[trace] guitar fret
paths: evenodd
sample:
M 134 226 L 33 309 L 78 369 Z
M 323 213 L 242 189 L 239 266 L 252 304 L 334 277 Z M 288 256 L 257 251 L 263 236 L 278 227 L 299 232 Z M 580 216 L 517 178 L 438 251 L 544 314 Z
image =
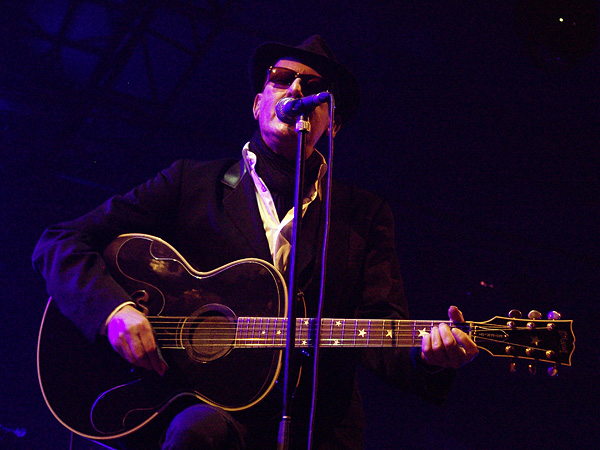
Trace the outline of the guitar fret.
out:
M 275 319 L 275 322 L 274 322 L 270 341 L 271 347 L 275 347 L 276 345 L 276 334 L 279 324 L 279 319 Z
M 271 347 L 271 333 L 272 335 L 274 328 L 275 330 L 275 324 L 277 321 L 277 319 L 269 318 L 269 323 L 267 324 L 267 328 L 265 331 L 265 344 L 267 347 Z
M 254 347 L 255 325 L 256 327 L 256 317 L 250 317 L 249 320 L 248 341 L 248 347 Z
M 253 343 L 255 348 L 261 346 L 260 343 L 261 336 L 263 325 L 263 318 L 259 316 L 258 321 L 258 328 L 257 330 L 255 326 L 255 331 L 256 331 L 253 337 Z
M 242 327 L 243 319 L 238 317 L 237 322 L 236 330 L 235 345 L 237 347 L 241 347 L 242 343 L 241 341 L 242 337 L 241 335 L 242 331 Z
M 254 348 L 257 348 L 261 346 L 260 344 L 261 334 L 263 326 L 263 319 L 262 317 L 258 317 L 255 324 L 254 331 L 255 331 L 252 339 Z
M 252 318 L 248 317 L 246 320 L 245 339 L 245 346 L 250 348 L 251 344 L 251 324 Z
M 307 338 L 308 346 L 313 348 L 315 344 L 316 330 L 318 324 L 316 319 L 307 319 L 306 326 L 307 324 Z
M 249 317 L 248 320 L 248 327 L 247 342 L 247 346 L 249 347 L 253 347 L 254 345 L 255 326 L 256 324 L 256 317 Z
M 245 347 L 247 343 L 246 340 L 247 320 L 246 318 L 241 318 L 240 337 L 240 346 Z
M 355 319 L 356 323 L 354 339 L 354 347 L 363 347 L 367 337 L 366 335 L 368 330 L 364 319 Z
M 268 333 L 270 321 L 271 320 L 270 318 L 266 318 L 266 322 L 264 327 L 261 331 L 260 338 L 261 346 L 267 346 L 268 342 Z
M 331 320 L 330 326 L 331 332 L 331 340 L 330 345 L 333 346 L 340 346 L 341 344 L 339 331 L 341 331 L 341 321 L 337 320 Z
M 336 319 L 332 324 L 334 332 L 334 336 L 333 345 L 336 346 L 342 346 L 344 345 L 343 334 L 343 320 L 339 319 Z
M 384 338 L 386 347 L 393 347 L 395 342 L 395 339 L 393 331 L 393 326 L 387 327 L 384 321 L 383 330 Z
M 247 346 L 249 347 L 253 347 L 253 340 L 256 321 L 256 319 L 257 318 L 253 317 L 248 319 L 249 327 L 248 326 Z
M 296 322 L 296 341 L 295 343 L 296 347 L 302 347 L 303 339 L 303 328 L 304 320 L 303 318 L 299 318 Z
M 277 318 L 275 318 L 272 325 L 272 330 L 270 330 L 270 334 L 267 335 L 267 342 L 269 346 L 269 347 L 273 347 L 274 345 L 275 329 L 276 331 L 277 325 Z
M 277 346 L 279 347 L 283 347 L 285 346 L 284 339 L 285 333 L 285 329 L 287 324 L 287 320 L 284 322 L 283 318 L 280 322 L 276 332 L 277 340 L 278 338 Z
M 259 333 L 255 340 L 258 347 L 264 347 L 264 343 L 265 329 L 267 326 L 268 322 L 268 318 L 265 319 L 261 317 L 260 320 L 260 326 Z
M 260 318 L 258 318 L 254 317 L 253 319 L 252 317 L 252 329 L 250 339 L 250 346 L 253 347 L 257 347 L 257 335 L 259 331 L 258 329 L 257 331 L 257 322 L 259 325 L 259 329 L 260 327 Z
M 309 336 L 310 328 L 310 320 L 306 318 L 298 319 L 299 324 L 297 323 L 298 332 L 296 341 L 298 347 L 306 348 L 311 346 L 310 341 L 310 334 Z
M 245 346 L 244 335 L 244 328 L 245 318 L 239 318 L 238 321 L 238 331 L 237 336 L 238 346 L 241 347 Z
M 329 339 L 328 346 L 332 346 L 333 344 L 333 320 L 330 319 L 329 322 Z

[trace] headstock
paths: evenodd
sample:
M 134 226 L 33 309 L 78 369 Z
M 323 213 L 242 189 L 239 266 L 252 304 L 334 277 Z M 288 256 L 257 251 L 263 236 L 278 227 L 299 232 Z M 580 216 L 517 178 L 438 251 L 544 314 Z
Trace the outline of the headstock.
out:
M 526 319 L 522 319 L 520 311 L 512 310 L 506 318 L 497 316 L 485 322 L 471 322 L 471 337 L 478 347 L 497 357 L 505 357 L 513 359 L 511 363 L 511 371 L 515 371 L 515 361 L 519 359 L 530 360 L 529 369 L 531 373 L 535 373 L 535 362 L 539 361 L 552 364 L 547 371 L 552 377 L 558 373 L 558 365 L 571 366 L 571 357 L 574 350 L 575 337 L 572 328 L 572 320 L 560 320 L 560 314 L 554 311 L 549 313 L 546 320 L 541 320 L 542 315 L 537 311 L 531 311 Z

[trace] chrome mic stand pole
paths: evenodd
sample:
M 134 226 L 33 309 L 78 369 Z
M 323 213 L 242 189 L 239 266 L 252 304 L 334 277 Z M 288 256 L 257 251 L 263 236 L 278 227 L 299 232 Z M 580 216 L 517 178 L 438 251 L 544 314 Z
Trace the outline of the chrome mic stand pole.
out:
M 303 189 L 305 166 L 306 138 L 310 130 L 310 123 L 307 116 L 300 115 L 296 123 L 296 131 L 298 135 L 298 143 L 296 167 L 296 191 L 291 241 L 291 249 L 289 265 L 288 300 L 287 323 L 286 350 L 284 380 L 284 387 L 283 410 L 279 430 L 277 450 L 288 450 L 290 442 L 291 408 L 293 390 L 295 383 L 292 376 L 295 341 L 296 321 L 295 307 L 298 291 L 297 282 L 296 259 L 298 238 L 301 231 L 302 217 Z

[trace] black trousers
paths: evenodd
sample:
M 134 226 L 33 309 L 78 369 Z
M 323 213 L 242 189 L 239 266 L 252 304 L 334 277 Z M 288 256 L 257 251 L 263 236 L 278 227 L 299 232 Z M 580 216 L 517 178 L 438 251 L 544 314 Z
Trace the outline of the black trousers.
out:
M 243 426 L 227 413 L 219 409 L 208 405 L 199 404 L 186 408 L 174 418 L 166 432 L 162 446 L 162 450 L 240 450 L 245 449 L 244 438 L 245 431 Z

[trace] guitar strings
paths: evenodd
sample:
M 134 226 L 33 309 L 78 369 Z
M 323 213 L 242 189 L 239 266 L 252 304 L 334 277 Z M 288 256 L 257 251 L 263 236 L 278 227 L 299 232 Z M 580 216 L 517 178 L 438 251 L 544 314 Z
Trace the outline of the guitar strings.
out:
M 156 316 L 148 318 L 153 322 L 158 341 L 167 345 L 177 344 L 177 348 L 181 348 L 182 339 L 187 343 L 201 347 L 221 347 L 226 344 L 240 347 L 284 347 L 284 339 L 287 332 L 287 318 L 263 318 L 259 321 L 254 318 L 239 318 L 237 322 L 219 322 L 205 318 L 173 317 Z M 353 319 L 349 327 L 340 329 L 333 328 L 333 324 L 339 321 L 346 322 L 339 319 L 326 319 L 325 328 L 329 327 L 332 331 L 328 334 L 326 330 L 320 340 L 321 346 L 343 346 L 357 347 L 374 346 L 383 347 L 420 346 L 421 336 L 416 336 L 417 327 L 428 327 L 451 322 L 445 321 L 408 321 L 404 324 L 390 319 L 392 325 L 390 339 L 386 340 L 383 334 L 385 321 L 377 322 L 376 332 L 381 336 L 371 337 L 373 330 L 367 331 L 369 337 L 356 337 L 356 330 L 362 326 L 369 327 L 369 319 Z M 314 319 L 298 318 L 296 345 L 300 347 L 309 347 L 314 345 L 314 338 L 309 337 Z M 478 335 L 477 331 L 500 331 L 509 329 L 513 331 L 529 330 L 525 327 L 513 328 L 501 325 L 489 326 L 481 326 L 471 325 L 474 341 L 493 342 L 503 344 L 503 340 Z M 528 347 L 527 345 L 511 343 L 517 347 Z M 347 332 L 355 333 L 350 336 L 345 336 Z M 308 320 L 310 325 L 303 323 Z M 187 336 L 182 338 L 182 333 Z M 543 348 L 537 347 L 542 352 Z

